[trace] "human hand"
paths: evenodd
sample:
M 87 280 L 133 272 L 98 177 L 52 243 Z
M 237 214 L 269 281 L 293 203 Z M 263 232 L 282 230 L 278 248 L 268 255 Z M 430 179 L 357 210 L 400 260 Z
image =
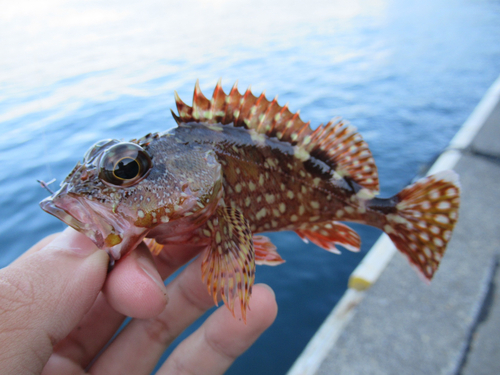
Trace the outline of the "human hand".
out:
M 182 249 L 167 248 L 154 260 L 144 243 L 119 263 L 107 277 L 108 255 L 99 249 L 85 236 L 69 228 L 59 235 L 52 235 L 41 241 L 9 266 L 0 270 L 0 373 L 6 374 L 83 374 L 87 372 L 93 374 L 150 374 L 164 351 L 180 333 L 214 304 L 201 280 L 201 261 L 200 257 L 187 266 L 172 282 L 165 286 L 161 282 L 195 255 L 199 249 L 186 247 Z M 273 292 L 265 285 L 254 286 L 246 325 L 240 320 L 234 318 L 225 306 L 221 306 L 205 321 L 201 327 L 179 345 L 159 370 L 157 374 L 222 374 L 240 354 L 244 352 L 275 319 L 277 308 Z M 100 353 L 127 316 L 135 317 L 104 351 Z

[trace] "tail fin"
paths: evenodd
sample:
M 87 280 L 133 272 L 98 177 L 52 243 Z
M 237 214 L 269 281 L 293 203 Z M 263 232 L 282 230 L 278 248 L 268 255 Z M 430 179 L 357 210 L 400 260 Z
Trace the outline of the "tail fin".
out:
M 455 224 L 458 218 L 458 212 L 460 200 L 460 189 L 458 181 L 458 175 L 452 171 L 444 171 L 422 179 L 404 189 L 395 197 L 397 202 L 396 207 L 397 211 L 387 215 L 387 224 L 383 228 L 397 247 L 427 280 L 431 280 L 440 263 Z

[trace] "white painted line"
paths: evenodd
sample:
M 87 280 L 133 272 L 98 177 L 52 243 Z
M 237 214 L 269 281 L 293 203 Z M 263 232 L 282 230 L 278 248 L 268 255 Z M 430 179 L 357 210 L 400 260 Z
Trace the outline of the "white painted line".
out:
M 448 148 L 462 150 L 469 146 L 469 145 L 483 125 L 493 110 L 500 100 L 500 76 L 497 79 L 489 89 L 466 121 L 457 133 L 451 140 Z
M 342 332 L 344 328 L 352 318 L 354 314 L 354 309 L 362 299 L 364 293 L 349 288 L 306 347 L 298 359 L 287 373 L 287 375 L 311 375 L 315 374 Z
M 348 287 L 360 291 L 368 289 L 378 278 L 389 262 L 397 251 L 397 250 L 390 239 L 386 234 L 382 234 L 360 263 L 352 273 L 349 279 Z
M 427 175 L 431 175 L 440 172 L 454 168 L 456 164 L 460 158 L 462 154 L 459 150 L 450 149 L 443 152 L 435 162 L 432 166 L 427 173 Z

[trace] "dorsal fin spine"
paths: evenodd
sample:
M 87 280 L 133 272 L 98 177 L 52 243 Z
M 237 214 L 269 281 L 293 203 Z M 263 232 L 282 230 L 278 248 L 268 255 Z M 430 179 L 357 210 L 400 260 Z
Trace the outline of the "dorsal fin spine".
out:
M 300 117 L 300 110 L 293 114 L 288 108 L 288 103 L 282 107 L 278 104 L 277 97 L 271 101 L 267 100 L 263 92 L 258 98 L 252 94 L 250 86 L 243 95 L 238 91 L 236 82 L 228 95 L 224 93 L 219 79 L 210 101 L 203 95 L 197 81 L 193 96 L 193 108 L 182 102 L 176 92 L 175 97 L 179 115 L 174 117 L 178 123 L 195 122 L 210 124 L 218 123 L 224 125 L 231 124 L 236 127 L 244 127 L 265 135 L 269 137 L 276 137 L 280 140 L 295 146 L 327 164 L 341 175 L 350 176 L 355 182 L 368 189 L 374 194 L 378 193 L 378 181 L 377 170 L 368 146 L 352 125 L 338 118 L 334 118 L 325 125 L 321 125 L 313 130 L 310 126 L 310 122 L 305 123 Z
M 191 111 L 192 111 L 191 107 L 187 106 L 180 98 L 178 94 L 174 91 L 175 98 L 176 104 L 178 111 L 180 120 L 191 116 Z
M 214 123 L 218 123 L 222 121 L 224 117 L 225 113 L 227 107 L 226 96 L 221 86 L 221 79 L 219 79 L 211 99 L 211 106 L 212 118 Z
M 273 112 L 275 111 L 278 106 L 278 110 L 279 109 L 279 105 L 277 105 L 278 96 L 276 96 L 270 103 L 268 106 L 267 110 L 265 111 L 257 129 L 258 132 L 261 129 L 265 129 L 266 133 L 268 131 L 273 133 L 274 135 L 275 124 Z

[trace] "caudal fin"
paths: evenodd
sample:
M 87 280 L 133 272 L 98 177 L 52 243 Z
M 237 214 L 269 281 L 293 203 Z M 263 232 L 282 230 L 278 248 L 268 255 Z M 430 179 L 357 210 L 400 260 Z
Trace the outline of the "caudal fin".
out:
M 422 179 L 402 190 L 396 197 L 396 213 L 387 214 L 387 224 L 384 229 L 396 246 L 422 274 L 426 279 L 431 280 L 444 254 L 448 242 L 457 219 L 460 200 L 460 189 L 458 181 L 458 175 L 452 171 L 444 171 Z

